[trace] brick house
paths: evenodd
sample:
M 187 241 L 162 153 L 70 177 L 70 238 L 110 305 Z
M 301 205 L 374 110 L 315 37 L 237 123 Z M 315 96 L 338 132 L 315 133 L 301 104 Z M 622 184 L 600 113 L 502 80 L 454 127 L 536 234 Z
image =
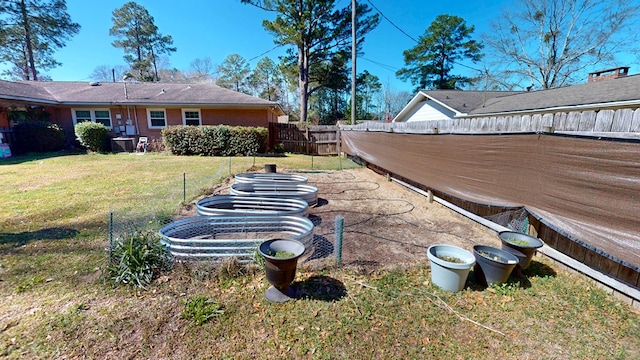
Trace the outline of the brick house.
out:
M 172 125 L 207 125 L 258 126 L 268 128 L 269 123 L 277 122 L 279 116 L 285 115 L 282 109 L 277 103 L 230 90 L 213 84 L 140 83 L 134 82 L 109 82 L 105 83 L 93 82 L 42 82 L 24 81 L 12 82 L 0 80 L 0 128 L 9 128 L 13 125 L 10 119 L 23 116 L 29 111 L 38 111 L 63 129 L 68 140 L 72 141 L 75 137 L 74 126 L 78 121 L 89 121 L 103 123 L 110 131 L 110 137 L 120 137 L 124 136 L 134 138 L 144 136 L 150 139 L 160 139 L 162 128 Z

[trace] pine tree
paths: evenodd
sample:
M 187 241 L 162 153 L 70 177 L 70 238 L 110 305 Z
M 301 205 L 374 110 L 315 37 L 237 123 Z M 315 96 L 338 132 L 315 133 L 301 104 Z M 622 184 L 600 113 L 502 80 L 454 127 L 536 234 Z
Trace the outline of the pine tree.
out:
M 39 81 L 43 79 L 42 72 L 61 65 L 53 56 L 55 50 L 64 47 L 66 41 L 79 32 L 80 25 L 71 21 L 66 5 L 65 0 L 0 0 L 0 26 L 2 31 L 0 37 L 0 58 L 2 62 L 11 64 L 13 68 L 2 73 L 15 79 Z

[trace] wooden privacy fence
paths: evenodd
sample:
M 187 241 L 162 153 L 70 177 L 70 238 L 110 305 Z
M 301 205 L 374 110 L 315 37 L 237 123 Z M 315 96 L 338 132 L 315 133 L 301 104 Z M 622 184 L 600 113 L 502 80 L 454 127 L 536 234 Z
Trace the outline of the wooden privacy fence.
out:
M 298 153 L 314 155 L 338 155 L 340 150 L 340 139 L 339 128 L 334 125 L 310 125 L 294 123 L 271 123 L 269 129 L 272 148 L 277 144 L 282 144 L 285 152 Z
M 458 134 L 499 133 L 535 132 L 548 132 L 565 133 L 574 135 L 624 137 L 638 139 L 640 131 L 640 109 L 604 109 L 599 111 L 589 110 L 585 111 L 555 112 L 532 114 L 470 117 L 442 120 L 389 123 L 370 121 L 351 126 L 342 126 L 342 130 L 370 131 L 425 134 L 444 134 L 449 133 Z

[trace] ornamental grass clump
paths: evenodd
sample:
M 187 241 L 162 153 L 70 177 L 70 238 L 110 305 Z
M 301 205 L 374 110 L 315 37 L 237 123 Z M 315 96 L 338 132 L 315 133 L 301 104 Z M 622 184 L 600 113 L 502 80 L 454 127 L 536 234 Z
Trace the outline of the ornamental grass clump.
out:
M 184 302 L 184 309 L 181 315 L 182 318 L 189 320 L 198 325 L 201 325 L 216 317 L 218 317 L 224 314 L 224 309 L 219 303 L 203 295 L 197 295 L 192 297 L 191 297 Z
M 162 273 L 170 270 L 172 263 L 171 256 L 156 234 L 150 231 L 136 231 L 114 241 L 111 247 L 110 256 L 110 263 L 108 269 L 108 279 L 112 282 L 114 286 L 121 285 L 129 285 L 141 288 L 146 289 L 151 282 Z

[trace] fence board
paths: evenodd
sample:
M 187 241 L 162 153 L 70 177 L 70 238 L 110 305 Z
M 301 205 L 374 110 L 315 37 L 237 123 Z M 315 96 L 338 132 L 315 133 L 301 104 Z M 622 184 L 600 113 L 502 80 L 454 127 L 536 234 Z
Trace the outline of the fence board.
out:
M 616 132 L 627 132 L 630 130 L 634 111 L 630 109 L 620 109 L 615 112 L 611 128 L 611 131 Z
M 339 151 L 339 135 L 337 126 L 315 126 L 293 123 L 272 123 L 270 126 L 270 132 L 274 134 L 272 138 L 273 146 L 278 143 L 283 145 L 285 152 L 309 154 L 322 155 L 338 155 Z M 368 127 L 358 127 L 362 130 L 366 130 Z

